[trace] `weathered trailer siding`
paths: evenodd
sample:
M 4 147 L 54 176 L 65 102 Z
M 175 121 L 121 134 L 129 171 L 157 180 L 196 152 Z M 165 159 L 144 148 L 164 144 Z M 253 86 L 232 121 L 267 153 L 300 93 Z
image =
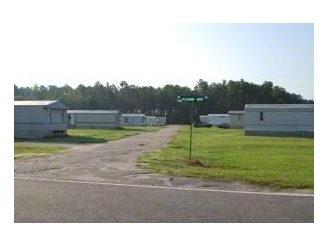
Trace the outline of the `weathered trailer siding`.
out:
M 230 115 L 226 114 L 208 114 L 208 123 L 214 126 L 221 126 L 223 124 L 229 124 L 230 126 Z
M 14 117 L 15 123 L 31 123 L 38 124 L 42 123 L 43 124 L 45 123 L 49 121 L 50 123 L 50 110 L 49 113 L 49 120 L 47 121 L 47 109 L 37 106 L 18 106 L 20 107 L 15 106 L 14 111 Z
M 162 126 L 166 125 L 166 117 L 149 116 L 148 116 L 146 116 L 146 125 L 155 125 Z
M 206 123 L 210 123 L 207 121 L 209 121 L 208 117 L 209 119 L 208 115 L 200 115 L 199 118 L 200 122 Z
M 240 129 L 244 128 L 244 111 L 229 111 L 228 113 L 230 116 L 230 128 L 233 129 Z
M 121 117 L 121 125 L 126 126 L 146 126 L 146 118 L 145 114 L 122 114 Z
M 68 110 L 68 113 L 70 117 L 70 127 L 75 128 L 116 128 L 120 127 L 120 115 L 119 111 L 109 110 Z
M 161 126 L 165 126 L 166 124 L 166 117 L 156 117 L 156 124 Z
M 57 101 L 15 101 L 14 106 L 14 138 L 41 138 L 54 136 L 60 134 L 65 135 L 67 131 L 67 126 L 68 120 L 66 112 L 67 106 Z
M 65 123 L 50 124 L 46 123 L 41 123 L 37 124 L 33 123 L 15 123 L 14 126 L 14 137 L 17 138 L 39 138 L 52 137 L 59 134 L 64 136 L 67 132 L 67 124 Z

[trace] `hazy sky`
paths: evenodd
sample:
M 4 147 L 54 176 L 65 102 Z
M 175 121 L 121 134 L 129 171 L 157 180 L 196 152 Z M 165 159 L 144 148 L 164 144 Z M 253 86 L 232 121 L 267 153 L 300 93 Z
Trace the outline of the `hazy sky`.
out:
M 160 86 L 171 83 L 194 87 L 198 79 L 217 82 L 242 79 L 259 84 L 266 80 L 283 87 L 289 92 L 300 94 L 309 100 L 314 96 L 313 52 L 314 48 L 313 39 L 315 26 L 316 90 L 316 108 L 323 113 L 325 109 L 325 93 L 327 45 L 326 8 L 323 1 L 249 0 L 231 0 L 227 1 L 209 0 L 167 0 L 163 1 L 145 0 L 121 0 L 117 1 L 105 0 L 58 0 L 54 1 L 34 0 L 12 0 L 0 2 L 0 68 L 1 86 L 8 86 L 8 90 L 1 89 L 6 118 L 14 118 L 13 107 L 7 104 L 13 100 L 12 93 L 7 93 L 14 83 L 19 86 L 46 85 L 55 84 L 59 86 L 66 84 L 74 87 L 81 83 L 85 85 L 93 85 L 96 81 L 114 83 L 124 80 L 130 84 Z M 142 245 L 154 245 L 153 237 L 143 238 L 145 230 L 166 245 L 175 242 L 182 244 L 198 245 L 204 243 L 222 242 L 258 245 L 262 245 L 264 241 L 272 245 L 284 243 L 313 243 L 313 238 L 318 238 L 320 230 L 319 225 L 326 222 L 324 214 L 327 207 L 323 196 L 318 195 L 316 199 L 316 226 L 299 226 L 284 224 L 263 226 L 259 225 L 239 227 L 215 224 L 193 227 L 188 226 L 176 227 L 170 225 L 163 227 L 146 226 L 142 224 L 129 229 L 127 238 L 126 228 L 108 225 L 100 227 L 80 227 L 75 233 L 75 225 L 71 228 L 53 225 L 50 231 L 48 227 L 38 227 L 38 233 L 43 236 L 36 241 L 34 227 L 26 227 L 22 230 L 12 227 L 13 231 L 21 236 L 14 239 L 25 243 L 31 241 L 35 245 L 42 245 L 49 236 L 53 242 L 62 243 L 63 238 L 72 245 L 78 241 L 81 245 L 100 244 L 107 240 L 110 231 L 110 242 L 123 241 L 135 244 L 141 238 Z M 316 154 L 316 194 L 325 194 L 327 166 L 325 144 L 326 125 L 325 114 L 316 114 L 315 121 L 317 131 L 315 148 Z M 6 143 L 13 142 L 14 124 L 9 120 L 2 120 L 2 129 L 9 129 L 2 132 L 7 138 Z M 5 175 L 2 180 L 3 187 L 14 186 L 12 175 L 12 165 L 3 165 Z M 5 163 L 13 163 L 14 147 L 10 144 L 5 144 L 2 152 L 8 155 Z M 13 226 L 12 213 L 8 213 L 7 202 L 1 204 L 3 208 L 2 220 Z M 205 24 L 206 23 L 315 23 L 311 24 Z M 13 208 L 14 194 L 10 188 L 4 192 Z M 61 237 L 53 237 L 53 229 L 60 233 Z M 4 233 L 12 240 L 12 233 Z M 198 24 L 173 24 L 175 23 L 200 23 Z M 254 230 L 259 233 L 253 237 Z M 97 231 L 93 234 L 93 228 Z
M 96 5 L 89 5 L 82 1 L 78 6 L 52 5 L 38 1 L 38 8 L 33 8 L 27 2 L 16 12 L 18 19 L 12 22 L 11 31 L 12 38 L 9 63 L 12 68 L 9 79 L 20 87 L 39 85 L 62 85 L 67 84 L 75 88 L 78 84 L 93 85 L 97 81 L 118 84 L 123 80 L 135 85 L 161 87 L 167 84 L 177 84 L 193 88 L 199 79 L 217 83 L 223 80 L 241 80 L 261 84 L 265 81 L 271 81 L 276 85 L 283 87 L 289 92 L 299 94 L 308 99 L 314 98 L 314 24 L 244 24 L 194 23 L 178 24 L 166 22 L 138 22 L 124 14 L 120 17 L 125 21 L 109 21 L 106 15 L 111 6 Z

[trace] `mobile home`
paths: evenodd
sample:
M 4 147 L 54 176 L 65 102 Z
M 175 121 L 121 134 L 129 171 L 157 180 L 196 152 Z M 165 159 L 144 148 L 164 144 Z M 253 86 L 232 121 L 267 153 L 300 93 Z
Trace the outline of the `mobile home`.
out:
M 14 101 L 14 138 L 40 138 L 49 137 L 57 135 L 65 135 L 67 131 L 68 120 L 66 111 L 69 107 L 57 100 L 51 101 L 43 101 L 36 100 L 32 101 Z
M 314 104 L 245 104 L 245 119 L 244 127 L 245 135 L 252 135 L 285 136 L 289 136 L 314 137 Z
M 146 126 L 146 115 L 144 114 L 122 114 L 121 117 L 121 125 L 124 126 Z
M 200 115 L 199 117 L 199 121 L 203 123 L 208 123 L 208 115 Z
M 116 128 L 120 127 L 120 112 L 117 110 L 68 110 L 67 112 L 69 120 L 69 127 L 72 128 Z
M 224 125 L 230 125 L 230 115 L 228 114 L 208 114 L 208 123 L 212 125 L 212 126 L 216 126 L 220 127 Z
M 230 116 L 230 128 L 235 129 L 240 129 L 244 128 L 244 111 L 229 111 L 228 113 Z
M 155 125 L 162 126 L 166 125 L 166 117 L 150 116 L 146 116 L 146 125 Z

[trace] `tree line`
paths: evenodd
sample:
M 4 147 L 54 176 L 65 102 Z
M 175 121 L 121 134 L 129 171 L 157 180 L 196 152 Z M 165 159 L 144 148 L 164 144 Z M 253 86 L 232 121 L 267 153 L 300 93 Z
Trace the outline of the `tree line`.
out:
M 244 104 L 293 104 L 314 103 L 314 101 L 303 99 L 301 95 L 287 92 L 284 88 L 276 85 L 269 81 L 265 81 L 260 85 L 244 81 L 242 78 L 240 81 L 224 80 L 220 83 L 209 83 L 200 79 L 194 88 L 184 87 L 177 85 L 166 85 L 161 88 L 155 88 L 151 86 L 140 86 L 130 85 L 123 80 L 118 86 L 107 83 L 104 85 L 98 81 L 92 86 L 85 86 L 81 84 L 75 89 L 67 85 L 60 87 L 54 85 L 46 86 L 39 86 L 35 84 L 33 87 L 18 87 L 15 83 L 14 88 L 14 96 L 15 100 L 59 100 L 67 105 L 72 109 L 76 109 L 93 110 L 97 109 L 108 110 L 118 110 L 123 113 L 143 113 L 150 116 L 166 116 L 168 124 L 176 123 L 179 124 L 188 124 L 190 121 L 190 103 L 177 103 L 177 97 L 183 95 L 200 96 L 208 96 L 208 101 L 195 104 L 195 112 L 196 116 L 212 113 L 226 113 L 231 110 L 244 110 Z

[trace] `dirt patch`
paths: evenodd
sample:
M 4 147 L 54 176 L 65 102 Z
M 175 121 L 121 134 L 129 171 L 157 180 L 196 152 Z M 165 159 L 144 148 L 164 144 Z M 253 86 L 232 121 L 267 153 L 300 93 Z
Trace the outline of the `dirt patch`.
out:
M 154 132 L 145 132 L 116 141 L 112 141 L 101 144 L 55 144 L 69 147 L 69 150 L 50 156 L 45 156 L 26 159 L 15 159 L 15 176 L 24 177 L 36 177 L 40 178 L 77 180 L 111 182 L 119 182 L 126 181 L 124 177 L 133 174 L 137 175 L 146 172 L 140 168 L 136 164 L 137 159 L 141 154 L 159 150 L 167 145 L 180 128 L 180 126 L 171 125 Z
M 196 159 L 190 159 L 180 158 L 176 158 L 172 161 L 174 161 L 174 163 L 181 165 L 187 165 L 197 167 L 210 168 L 212 167 L 208 165 L 201 162 L 200 160 Z

